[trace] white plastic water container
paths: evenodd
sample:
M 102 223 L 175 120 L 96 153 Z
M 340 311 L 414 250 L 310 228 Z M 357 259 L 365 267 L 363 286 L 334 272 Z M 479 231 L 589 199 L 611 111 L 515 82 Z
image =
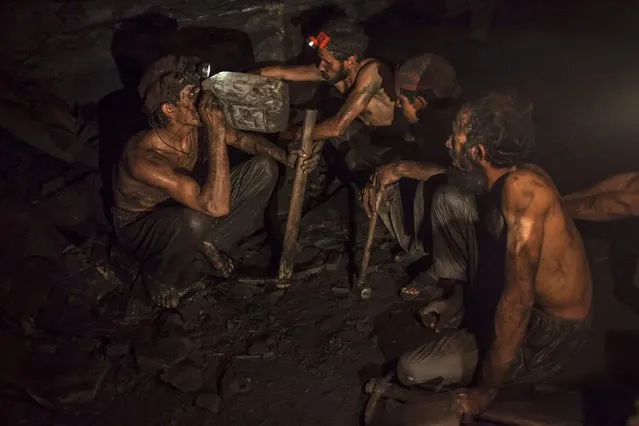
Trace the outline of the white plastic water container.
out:
M 276 133 L 287 129 L 290 107 L 289 89 L 287 83 L 278 79 L 253 74 L 233 72 L 220 72 L 205 80 L 202 84 L 203 89 L 211 91 L 221 103 L 227 120 L 232 127 L 239 130 L 267 133 Z

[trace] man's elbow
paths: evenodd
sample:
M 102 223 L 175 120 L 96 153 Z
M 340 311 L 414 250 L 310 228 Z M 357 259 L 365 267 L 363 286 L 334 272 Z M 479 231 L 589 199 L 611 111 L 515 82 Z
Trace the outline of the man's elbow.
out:
M 332 122 L 329 128 L 329 133 L 331 138 L 335 138 L 343 136 L 346 132 L 348 128 L 350 123 L 347 123 L 335 121 L 336 122 Z
M 207 204 L 204 209 L 206 214 L 210 216 L 215 218 L 227 216 L 230 212 L 230 205 L 226 204 L 227 205 L 221 205 L 218 203 L 214 204 Z

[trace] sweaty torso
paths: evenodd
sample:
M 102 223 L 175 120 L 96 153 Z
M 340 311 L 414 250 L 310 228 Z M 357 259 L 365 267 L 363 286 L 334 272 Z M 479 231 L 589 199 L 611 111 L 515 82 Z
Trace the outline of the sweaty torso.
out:
M 360 69 L 370 62 L 379 62 L 379 73 L 382 79 L 382 85 L 368 104 L 358 117 L 362 122 L 371 127 L 377 127 L 390 126 L 393 122 L 395 106 L 395 100 L 394 79 L 391 70 L 385 65 L 375 59 L 370 58 L 362 61 Z M 352 86 L 342 81 L 334 85 L 341 94 L 348 95 Z
M 169 165 L 176 173 L 191 174 L 194 170 L 198 160 L 198 153 L 197 132 L 193 131 L 189 136 L 192 149 L 188 152 L 181 152 L 161 142 L 156 131 L 152 130 L 135 136 L 128 141 L 122 156 L 116 167 L 113 180 L 114 199 L 116 207 L 129 211 L 137 212 L 154 210 L 158 205 L 168 200 L 170 197 L 166 190 L 148 184 L 136 178 L 136 168 L 140 166 L 140 160 L 151 159 L 153 163 L 162 162 Z
M 511 179 L 517 176 L 522 179 L 529 179 L 534 181 L 535 185 L 543 185 L 551 190 L 555 196 L 544 223 L 544 235 L 538 269 L 535 282 L 535 302 L 537 307 L 551 315 L 566 319 L 581 319 L 587 316 L 590 310 L 592 295 L 592 285 L 589 265 L 581 237 L 571 218 L 564 212 L 559 195 L 554 185 L 547 176 L 530 170 L 520 169 L 510 174 L 506 179 Z

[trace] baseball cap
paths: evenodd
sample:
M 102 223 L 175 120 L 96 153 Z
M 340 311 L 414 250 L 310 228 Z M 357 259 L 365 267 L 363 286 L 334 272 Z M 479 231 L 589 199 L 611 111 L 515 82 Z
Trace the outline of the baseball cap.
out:
M 438 98 L 443 99 L 449 98 L 456 99 L 461 93 L 461 88 L 458 84 L 456 78 L 456 73 L 453 67 L 447 60 L 440 56 L 433 54 L 424 54 L 411 58 L 398 68 L 395 75 L 395 83 L 397 88 L 401 90 L 420 92 L 431 90 Z

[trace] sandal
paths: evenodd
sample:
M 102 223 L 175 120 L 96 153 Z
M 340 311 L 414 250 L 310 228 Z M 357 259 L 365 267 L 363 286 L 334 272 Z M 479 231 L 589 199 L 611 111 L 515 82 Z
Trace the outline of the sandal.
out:
M 444 291 L 438 284 L 438 280 L 431 275 L 430 270 L 426 270 L 412 280 L 408 285 L 401 287 L 400 292 L 400 297 L 406 301 L 418 301 L 427 302 L 443 296 Z

